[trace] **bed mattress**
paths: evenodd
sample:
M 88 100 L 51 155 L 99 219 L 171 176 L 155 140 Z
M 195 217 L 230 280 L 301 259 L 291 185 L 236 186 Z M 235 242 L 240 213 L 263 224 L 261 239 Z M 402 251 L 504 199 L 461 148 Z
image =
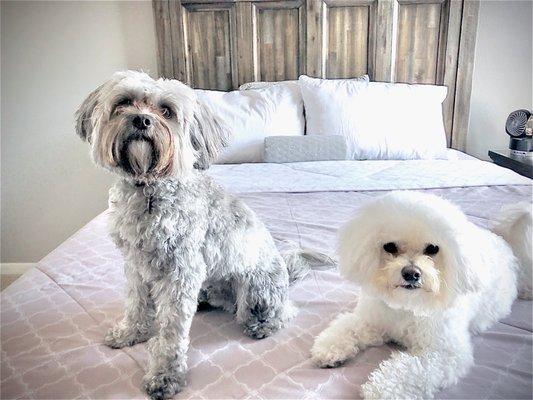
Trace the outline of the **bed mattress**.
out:
M 107 213 L 103 212 L 1 293 L 1 398 L 143 398 L 140 382 L 147 365 L 147 352 L 144 344 L 120 350 L 111 350 L 101 343 L 107 329 L 122 316 L 124 278 L 121 256 L 110 240 L 106 227 Z M 531 181 L 491 164 L 470 159 L 453 161 L 327 162 L 318 163 L 235 165 L 216 166 L 208 172 L 244 200 L 264 221 L 281 248 L 291 243 L 333 254 L 336 230 L 365 200 L 393 189 L 416 189 L 438 194 L 457 203 L 474 223 L 484 227 L 504 203 L 531 200 Z M 309 361 L 309 350 L 316 335 L 339 313 L 353 308 L 357 301 L 358 288 L 340 278 L 336 270 L 318 269 L 291 288 L 291 297 L 299 309 L 298 315 L 283 330 L 271 337 L 257 341 L 244 336 L 231 315 L 215 310 L 198 312 L 194 319 L 191 331 L 188 384 L 178 398 L 358 398 L 360 385 L 367 380 L 369 373 L 392 351 L 390 346 L 371 348 L 337 369 L 318 369 Z M 456 385 L 437 394 L 441 398 L 532 398 L 532 303 L 516 300 L 511 315 L 474 339 L 475 365 L 466 377 Z

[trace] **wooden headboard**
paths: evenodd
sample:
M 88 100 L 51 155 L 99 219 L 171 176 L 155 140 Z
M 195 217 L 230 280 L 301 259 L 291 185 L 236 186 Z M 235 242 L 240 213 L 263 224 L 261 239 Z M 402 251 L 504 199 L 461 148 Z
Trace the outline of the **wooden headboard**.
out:
M 300 74 L 325 78 L 345 78 L 368 74 L 374 81 L 438 84 L 448 86 L 448 95 L 443 107 L 445 126 L 449 146 L 464 150 L 468 122 L 475 39 L 479 3 L 475 0 L 288 0 L 276 1 L 224 0 L 220 1 L 200 0 L 154 0 L 153 5 L 157 32 L 160 75 L 181 80 L 196 88 L 227 90 L 235 89 L 245 82 L 297 79 Z

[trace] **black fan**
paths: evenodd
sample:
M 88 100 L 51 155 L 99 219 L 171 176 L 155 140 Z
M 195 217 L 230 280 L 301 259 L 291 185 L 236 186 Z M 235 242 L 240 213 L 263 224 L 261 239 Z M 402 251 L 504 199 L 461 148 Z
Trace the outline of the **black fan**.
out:
M 524 155 L 525 154 L 531 155 L 533 148 L 533 117 L 531 112 L 524 109 L 513 111 L 508 117 L 506 123 L 506 131 L 510 138 L 510 142 L 509 147 L 513 153 Z

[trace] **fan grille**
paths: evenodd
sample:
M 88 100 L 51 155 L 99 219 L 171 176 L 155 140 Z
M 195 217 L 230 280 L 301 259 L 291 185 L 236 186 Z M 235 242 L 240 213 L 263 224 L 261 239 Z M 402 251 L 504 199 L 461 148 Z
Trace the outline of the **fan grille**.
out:
M 531 114 L 526 110 L 518 110 L 511 113 L 508 117 L 506 123 L 506 132 L 511 136 L 515 137 L 519 137 L 524 135 L 527 122 Z

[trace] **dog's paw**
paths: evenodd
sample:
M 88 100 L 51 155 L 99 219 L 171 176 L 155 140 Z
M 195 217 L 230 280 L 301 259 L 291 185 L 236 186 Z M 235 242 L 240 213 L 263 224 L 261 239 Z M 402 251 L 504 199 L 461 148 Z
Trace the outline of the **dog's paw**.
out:
M 244 325 L 244 333 L 248 336 L 255 339 L 262 339 L 272 335 L 283 327 L 283 324 L 281 320 L 277 320 L 273 321 L 270 321 L 251 323 Z
M 106 335 L 104 339 L 104 343 L 108 346 L 114 349 L 119 349 L 124 347 L 128 347 L 148 340 L 149 335 L 143 335 L 138 332 L 125 327 L 119 324 L 109 330 Z
M 255 339 L 262 339 L 268 337 L 282 328 L 284 324 L 282 316 L 278 313 L 274 312 L 267 307 L 262 307 L 258 305 L 250 309 L 248 317 L 244 324 L 244 333 L 249 336 Z
M 313 363 L 320 368 L 334 368 L 341 365 L 350 357 L 356 354 L 358 350 L 356 347 L 345 343 L 337 343 L 335 339 L 324 336 L 318 336 L 315 342 L 311 349 L 311 358 Z
M 144 391 L 148 394 L 151 399 L 158 400 L 171 399 L 176 393 L 180 392 L 185 384 L 185 379 L 181 374 L 174 372 L 162 372 L 153 375 L 149 374 L 144 377 L 142 385 Z

